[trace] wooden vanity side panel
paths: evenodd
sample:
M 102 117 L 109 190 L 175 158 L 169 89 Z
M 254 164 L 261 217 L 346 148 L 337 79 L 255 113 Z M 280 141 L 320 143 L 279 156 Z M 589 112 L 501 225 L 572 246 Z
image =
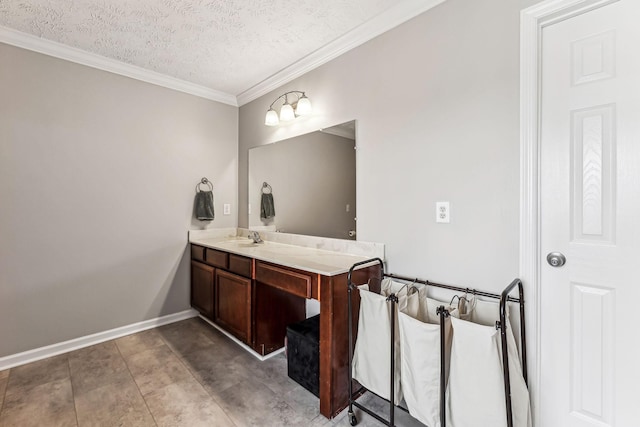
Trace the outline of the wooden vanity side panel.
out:
M 327 418 L 333 418 L 348 405 L 348 340 L 347 273 L 335 276 L 321 276 L 320 291 L 321 310 L 320 317 L 320 413 Z M 354 283 L 366 283 L 370 277 L 379 277 L 381 269 L 377 265 L 355 271 L 353 275 Z M 356 292 L 352 292 L 354 338 L 358 319 L 359 297 Z

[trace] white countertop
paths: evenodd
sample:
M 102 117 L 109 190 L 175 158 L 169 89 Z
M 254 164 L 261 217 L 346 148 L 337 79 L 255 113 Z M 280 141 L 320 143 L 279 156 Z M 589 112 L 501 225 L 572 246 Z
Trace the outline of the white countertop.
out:
M 333 276 L 348 272 L 352 265 L 372 257 L 368 257 L 309 247 L 266 241 L 256 244 L 246 237 L 194 237 L 190 236 L 189 241 L 194 244 L 264 261 L 327 276 Z

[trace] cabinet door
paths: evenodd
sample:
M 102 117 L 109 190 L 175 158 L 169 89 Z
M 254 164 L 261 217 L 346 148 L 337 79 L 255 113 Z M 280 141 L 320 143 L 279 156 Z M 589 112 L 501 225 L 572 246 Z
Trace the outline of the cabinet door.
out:
M 246 278 L 221 270 L 216 270 L 216 291 L 215 322 L 246 343 L 250 343 L 251 339 L 251 279 Z
M 214 290 L 215 268 L 196 261 L 191 261 L 191 306 L 197 310 L 206 317 L 213 320 L 214 312 Z

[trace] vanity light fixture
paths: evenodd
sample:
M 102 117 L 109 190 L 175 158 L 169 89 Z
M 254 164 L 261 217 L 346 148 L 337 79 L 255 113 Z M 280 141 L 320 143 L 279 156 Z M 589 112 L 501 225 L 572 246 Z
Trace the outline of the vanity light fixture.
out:
M 271 104 L 265 116 L 265 125 L 270 126 L 275 126 L 282 122 L 294 120 L 296 117 L 308 115 L 312 113 L 312 109 L 310 101 L 302 91 L 289 91 L 275 99 Z M 272 107 L 280 100 L 284 100 L 279 115 Z M 288 96 L 292 94 L 298 98 L 293 103 L 289 103 Z

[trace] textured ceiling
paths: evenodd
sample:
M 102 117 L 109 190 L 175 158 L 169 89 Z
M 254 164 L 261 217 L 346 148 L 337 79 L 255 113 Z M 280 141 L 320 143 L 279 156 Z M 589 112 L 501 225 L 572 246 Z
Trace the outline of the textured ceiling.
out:
M 400 2 L 396 0 L 201 0 L 0 0 L 0 25 L 90 52 L 233 95 L 239 94 Z

